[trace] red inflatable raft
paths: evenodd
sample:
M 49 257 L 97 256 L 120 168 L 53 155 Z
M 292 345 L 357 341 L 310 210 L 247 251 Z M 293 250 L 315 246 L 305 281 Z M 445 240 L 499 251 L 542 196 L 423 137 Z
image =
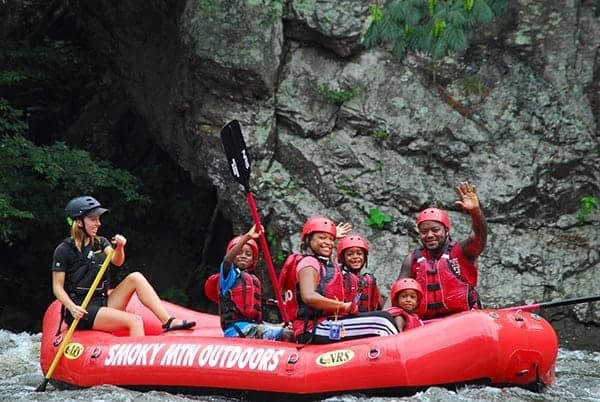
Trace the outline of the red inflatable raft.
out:
M 406 395 L 430 386 L 476 383 L 497 386 L 519 386 L 538 390 L 553 383 L 558 346 L 557 336 L 550 324 L 538 315 L 526 311 L 482 310 L 461 313 L 394 336 L 369 338 L 326 345 L 301 345 L 292 343 L 222 337 L 218 316 L 196 312 L 170 303 L 165 303 L 170 313 L 177 317 L 196 320 L 198 324 L 195 329 L 162 333 L 159 321 L 134 297 L 127 309 L 143 316 L 147 336 L 133 337 L 96 331 L 75 331 L 51 379 L 54 385 L 84 387 L 106 384 L 142 389 L 164 389 L 182 392 L 198 392 L 241 393 L 247 397 L 256 391 L 259 399 L 264 399 L 266 393 L 313 397 L 341 393 L 355 392 L 384 395 Z M 68 328 L 64 322 L 58 332 L 60 305 L 56 300 L 48 309 L 44 317 L 40 359 L 43 372 L 47 372 Z

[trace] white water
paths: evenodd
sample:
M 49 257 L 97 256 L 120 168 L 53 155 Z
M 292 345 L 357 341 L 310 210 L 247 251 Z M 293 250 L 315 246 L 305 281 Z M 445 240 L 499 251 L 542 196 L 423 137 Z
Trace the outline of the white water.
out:
M 111 386 L 104 386 L 72 391 L 58 391 L 49 383 L 45 392 L 35 392 L 36 387 L 44 380 L 39 364 L 39 351 L 41 334 L 13 333 L 0 329 L 0 401 L 91 401 L 95 402 L 114 401 L 194 401 L 221 402 L 236 401 L 236 399 L 216 396 L 198 396 L 176 395 L 163 392 L 138 392 Z M 325 399 L 329 402 L 356 402 L 369 401 L 382 402 L 405 401 L 438 401 L 442 402 L 467 401 L 550 401 L 554 402 L 571 401 L 585 402 L 600 401 L 600 353 L 580 350 L 574 351 L 560 348 L 557 362 L 556 383 L 541 393 L 534 393 L 518 388 L 467 387 L 455 392 L 445 389 L 433 387 L 412 397 L 385 397 L 369 398 L 349 394 Z

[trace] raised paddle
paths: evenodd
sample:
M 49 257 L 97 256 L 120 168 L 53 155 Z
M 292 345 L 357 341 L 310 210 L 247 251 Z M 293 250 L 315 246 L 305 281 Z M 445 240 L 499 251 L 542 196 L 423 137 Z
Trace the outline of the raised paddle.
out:
M 36 388 L 36 392 L 42 392 L 46 390 L 47 383 L 48 383 L 52 376 L 54 371 L 62 357 L 65 349 L 73 334 L 78 323 L 79 323 L 80 319 L 76 317 L 71 324 L 48 370 L 42 383 Z M 81 305 L 81 306 L 85 310 L 92 297 L 94 292 L 105 272 L 116 250 L 111 249 L 108 253 L 87 293 Z
M 581 297 L 545 302 L 535 303 L 526 305 L 501 308 L 502 310 L 517 311 L 515 310 L 529 311 L 533 311 L 538 310 L 543 308 L 556 307 L 576 304 L 580 304 L 589 302 L 600 301 L 600 295 L 594 295 L 592 296 Z
M 249 181 L 251 169 L 251 159 L 244 140 L 239 122 L 237 120 L 233 120 L 224 126 L 221 132 L 221 137 L 228 162 L 228 166 L 232 175 L 244 188 L 247 199 L 256 229 L 259 231 L 262 226 L 253 194 L 250 189 Z M 284 322 L 287 323 L 288 321 L 277 278 L 264 232 L 261 230 L 259 238 L 259 242 L 268 268 L 268 272 L 275 294 L 279 311 Z

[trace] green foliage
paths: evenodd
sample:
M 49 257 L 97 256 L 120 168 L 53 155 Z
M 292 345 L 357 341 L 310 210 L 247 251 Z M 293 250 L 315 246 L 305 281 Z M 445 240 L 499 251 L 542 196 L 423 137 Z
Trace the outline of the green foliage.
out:
M 174 287 L 169 287 L 160 293 L 160 298 L 180 305 L 188 305 L 189 299 L 188 297 L 182 289 Z
M 96 77 L 100 67 L 97 59 L 90 63 L 90 55 L 71 42 L 45 38 L 40 42 L 35 44 L 19 41 L 3 41 L 0 48 L 0 85 L 23 91 L 30 91 L 34 88 L 41 93 L 50 90 L 57 91 L 52 95 L 56 96 L 73 92 L 74 88 L 80 88 L 92 82 L 92 78 Z
M 401 60 L 405 58 L 408 51 L 414 51 L 421 52 L 437 60 L 452 52 L 461 51 L 467 48 L 466 32 L 481 24 L 490 22 L 493 18 L 503 13 L 509 0 L 387 0 L 383 8 L 376 6 L 371 6 L 371 13 L 372 23 L 365 35 L 364 44 L 367 48 L 371 48 L 388 43 L 392 45 L 392 52 L 394 56 Z
M 384 140 L 388 138 L 389 138 L 389 134 L 384 128 L 380 127 L 376 128 L 372 134 L 372 137 L 379 140 Z
M 392 220 L 391 216 L 388 215 L 381 211 L 377 208 L 371 208 L 369 212 L 369 216 L 367 220 L 366 219 L 366 224 L 371 227 L 375 227 L 379 229 L 383 228 L 385 224 L 391 222 Z
M 340 106 L 345 102 L 351 100 L 356 94 L 354 89 L 347 90 L 339 90 L 331 89 L 327 84 L 322 84 L 321 89 L 322 94 L 326 97 L 328 103 Z
M 20 133 L 25 129 L 25 125 L 21 119 L 22 115 L 22 111 L 16 109 L 11 106 L 6 99 L 0 97 L 0 133 L 9 134 L 16 134 Z
M 12 86 L 26 80 L 29 77 L 20 71 L 6 70 L 0 70 L 0 85 Z
M 591 215 L 597 210 L 599 206 L 599 202 L 598 198 L 591 196 L 586 196 L 580 199 L 580 208 L 577 215 L 578 220 L 580 224 L 584 224 Z
M 288 254 L 281 250 L 282 251 L 278 251 L 273 258 L 274 265 L 278 266 L 282 266 Z
M 265 232 L 265 236 L 267 241 L 269 245 L 275 245 L 276 243 L 276 237 L 274 233 L 270 231 L 266 230 Z
M 273 263 L 278 266 L 282 265 L 287 255 L 284 252 L 280 250 L 274 255 L 272 255 Z M 271 249 L 274 247 L 277 247 L 277 243 L 278 241 L 274 233 L 267 230 L 266 232 L 265 230 L 265 236 L 268 243 Z
M 382 16 L 382 11 L 380 7 L 376 5 L 371 5 L 370 10 L 371 17 L 373 21 L 373 22 L 377 22 L 381 20 Z
M 475 76 L 471 76 L 462 80 L 462 86 L 463 90 L 466 95 L 480 95 L 484 93 L 486 88 L 482 80 Z
M 59 217 L 64 215 L 64 206 L 69 199 L 77 195 L 107 193 L 126 202 L 137 202 L 143 204 L 150 202 L 147 197 L 139 193 L 137 179 L 126 171 L 113 168 L 107 163 L 92 160 L 87 152 L 68 148 L 65 144 L 59 143 L 49 146 L 37 146 L 19 134 L 0 136 L 0 218 L 0 241 L 8 243 L 26 238 L 35 232 L 55 225 Z M 36 222 L 32 225 L 22 225 L 25 220 Z

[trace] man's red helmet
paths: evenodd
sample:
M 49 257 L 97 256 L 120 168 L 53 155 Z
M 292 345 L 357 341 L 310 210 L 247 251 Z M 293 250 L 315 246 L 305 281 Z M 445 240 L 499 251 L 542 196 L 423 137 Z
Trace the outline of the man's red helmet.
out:
M 416 222 L 417 226 L 421 223 L 425 221 L 434 221 L 442 223 L 446 228 L 447 231 L 450 232 L 450 220 L 448 215 L 446 211 L 440 209 L 434 208 L 429 208 L 420 212 L 417 218 Z

